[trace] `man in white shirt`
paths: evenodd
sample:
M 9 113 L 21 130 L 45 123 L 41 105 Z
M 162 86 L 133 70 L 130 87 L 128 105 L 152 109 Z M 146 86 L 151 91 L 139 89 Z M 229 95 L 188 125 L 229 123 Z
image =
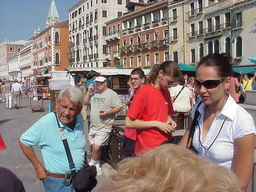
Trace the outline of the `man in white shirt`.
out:
M 11 92 L 13 97 L 13 99 L 15 106 L 16 109 L 19 109 L 20 105 L 20 98 L 22 90 L 21 84 L 16 80 L 14 82 L 16 83 L 12 84 Z

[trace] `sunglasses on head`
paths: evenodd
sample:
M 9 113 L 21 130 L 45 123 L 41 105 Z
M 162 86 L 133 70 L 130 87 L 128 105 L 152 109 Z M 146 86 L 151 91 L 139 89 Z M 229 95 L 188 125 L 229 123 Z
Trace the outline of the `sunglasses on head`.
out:
M 200 80 L 195 78 L 195 84 L 197 87 L 201 87 L 202 85 L 207 89 L 212 89 L 218 87 L 216 86 L 220 86 L 218 85 L 223 82 L 226 78 L 214 80 L 208 80 L 202 81 Z

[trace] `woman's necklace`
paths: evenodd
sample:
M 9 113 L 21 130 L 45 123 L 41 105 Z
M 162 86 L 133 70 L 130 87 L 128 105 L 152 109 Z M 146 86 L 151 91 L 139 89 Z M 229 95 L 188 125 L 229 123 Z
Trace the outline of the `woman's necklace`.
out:
M 218 132 L 218 133 L 212 142 L 209 146 L 209 147 L 206 148 L 202 143 L 200 137 L 201 139 L 201 130 L 199 125 L 198 124 L 199 128 L 199 142 L 202 147 L 206 150 L 209 150 L 212 146 L 218 137 L 220 133 L 223 128 L 225 122 L 227 118 L 226 116 L 224 120 L 225 121 L 223 121 L 221 126 Z

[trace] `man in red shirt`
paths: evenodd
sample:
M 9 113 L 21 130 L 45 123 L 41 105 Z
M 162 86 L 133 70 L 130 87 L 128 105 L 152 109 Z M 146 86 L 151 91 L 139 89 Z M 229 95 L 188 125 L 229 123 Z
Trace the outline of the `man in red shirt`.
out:
M 130 106 L 135 95 L 138 89 L 143 86 L 146 80 L 145 81 L 145 76 L 144 71 L 140 68 L 137 68 L 133 69 L 130 76 L 131 86 L 130 94 L 127 103 L 128 107 Z M 135 143 L 136 139 L 137 131 L 136 129 L 132 129 L 126 128 L 123 142 L 123 153 L 124 157 L 130 157 L 134 156 Z

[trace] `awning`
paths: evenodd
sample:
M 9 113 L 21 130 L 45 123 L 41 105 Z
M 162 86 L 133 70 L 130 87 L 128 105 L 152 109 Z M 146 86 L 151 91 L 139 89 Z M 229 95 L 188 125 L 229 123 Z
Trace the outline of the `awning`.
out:
M 41 74 L 45 74 L 48 70 L 48 68 L 43 68 L 41 72 Z
M 255 73 L 256 71 L 256 65 L 254 66 L 239 66 L 233 67 L 233 71 L 237 73 L 241 73 L 245 74 L 250 73 Z
M 256 64 L 256 58 L 251 57 L 247 59 L 249 60 L 247 61 L 249 61 Z
M 182 64 L 178 64 L 180 69 L 180 70 L 185 71 L 195 71 L 196 69 L 196 67 L 192 65 Z

